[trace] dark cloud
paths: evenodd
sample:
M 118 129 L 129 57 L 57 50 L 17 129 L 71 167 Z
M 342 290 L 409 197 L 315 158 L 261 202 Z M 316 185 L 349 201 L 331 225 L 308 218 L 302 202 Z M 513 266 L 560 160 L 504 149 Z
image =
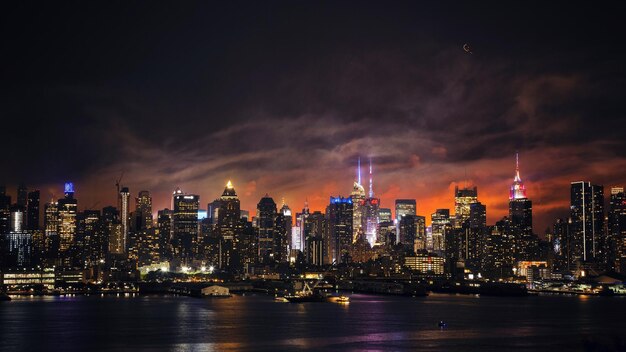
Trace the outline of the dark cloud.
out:
M 569 3 L 474 4 L 394 2 L 295 3 L 291 2 L 162 4 L 117 2 L 99 3 L 68 2 L 60 4 L 16 4 L 2 13 L 2 25 L 7 37 L 2 63 L 1 106 L 4 157 L 2 178 L 10 186 L 22 180 L 53 193 L 56 185 L 67 179 L 76 180 L 85 207 L 98 201 L 114 203 L 114 180 L 124 171 L 124 182 L 134 190 L 152 189 L 157 207 L 166 207 L 173 187 L 201 194 L 204 203 L 218 196 L 227 178 L 234 180 L 246 208 L 252 208 L 265 191 L 298 207 L 307 197 L 316 208 L 322 208 L 330 194 L 348 194 L 357 157 L 374 159 L 376 192 L 390 208 L 395 197 L 416 197 L 423 215 L 452 204 L 452 189 L 466 178 L 477 185 L 493 221 L 505 214 L 514 151 L 522 151 L 523 171 L 541 228 L 567 210 L 569 181 L 585 178 L 608 185 L 625 182 L 626 151 L 623 104 L 626 89 L 624 31 L 617 3 L 573 8 Z M 467 41 L 475 48 L 470 56 L 460 48 Z

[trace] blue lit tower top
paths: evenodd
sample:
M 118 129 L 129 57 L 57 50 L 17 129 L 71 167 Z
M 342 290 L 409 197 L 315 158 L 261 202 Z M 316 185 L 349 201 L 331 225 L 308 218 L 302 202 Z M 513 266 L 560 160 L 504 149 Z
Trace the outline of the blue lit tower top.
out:
M 64 193 L 66 198 L 73 198 L 74 194 L 74 186 L 72 182 L 66 182 L 64 185 Z
M 330 200 L 330 204 L 352 204 L 352 199 L 348 197 L 346 198 L 340 196 L 336 197 L 332 197 L 331 195 Z

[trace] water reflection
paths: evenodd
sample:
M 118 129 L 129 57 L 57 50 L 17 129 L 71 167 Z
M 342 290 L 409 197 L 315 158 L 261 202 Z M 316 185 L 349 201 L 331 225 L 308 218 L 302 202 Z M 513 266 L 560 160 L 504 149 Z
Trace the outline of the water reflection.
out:
M 20 297 L 11 302 L 0 302 L 0 339 L 3 349 L 49 351 L 122 350 L 150 351 L 155 350 L 186 351 L 192 350 L 213 351 L 320 349 L 353 350 L 373 349 L 391 351 L 417 348 L 429 350 L 464 349 L 481 349 L 502 350 L 516 347 L 526 349 L 581 350 L 584 344 L 623 341 L 626 323 L 622 316 L 626 308 L 626 300 L 618 298 L 535 297 L 525 298 L 482 297 L 435 295 L 423 298 L 352 295 L 350 304 L 313 303 L 299 304 L 275 302 L 272 296 L 258 295 L 235 296 L 225 299 L 203 299 L 167 296 L 105 296 L 93 295 L 66 297 Z M 448 328 L 442 331 L 436 324 L 441 320 L 448 322 Z

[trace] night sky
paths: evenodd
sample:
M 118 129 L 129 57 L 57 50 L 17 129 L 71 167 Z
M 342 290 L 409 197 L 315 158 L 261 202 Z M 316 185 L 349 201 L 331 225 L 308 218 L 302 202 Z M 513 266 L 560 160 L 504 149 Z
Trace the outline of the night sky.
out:
M 428 217 L 437 208 L 452 208 L 454 185 L 478 185 L 479 199 L 486 204 L 489 224 L 507 214 L 508 190 L 514 175 L 515 152 L 520 151 L 521 174 L 534 205 L 535 231 L 541 234 L 556 216 L 568 215 L 570 181 L 586 180 L 605 185 L 605 195 L 613 185 L 626 185 L 626 51 L 624 11 L 614 4 L 589 3 L 475 2 L 463 5 L 438 2 L 268 2 L 105 2 L 63 1 L 4 5 L 0 13 L 2 29 L 1 71 L 2 163 L 0 179 L 13 194 L 19 181 L 42 190 L 42 200 L 62 196 L 62 182 L 74 181 L 80 209 L 116 204 L 115 181 L 124 171 L 122 183 L 134 194 L 145 188 L 153 193 L 155 210 L 170 206 L 171 193 L 176 187 L 201 196 L 202 207 L 220 195 L 227 180 L 232 179 L 244 208 L 252 211 L 265 193 L 299 211 L 307 197 L 313 210 L 324 210 L 330 195 L 350 195 L 358 155 L 374 162 L 374 193 L 391 209 L 396 198 L 417 198 L 418 213 Z M 462 51 L 464 42 L 472 46 L 472 55 Z

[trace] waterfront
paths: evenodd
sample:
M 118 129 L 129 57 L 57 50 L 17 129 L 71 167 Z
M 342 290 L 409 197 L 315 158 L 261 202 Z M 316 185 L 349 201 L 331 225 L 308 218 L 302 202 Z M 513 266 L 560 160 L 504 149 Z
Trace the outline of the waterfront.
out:
M 416 349 L 429 351 L 450 350 L 479 350 L 496 351 L 505 349 L 524 350 L 624 350 L 626 346 L 626 299 L 621 297 L 549 296 L 513 298 L 452 295 L 433 295 L 421 298 L 363 295 L 354 294 L 349 305 L 322 303 L 294 304 L 274 302 L 273 297 L 264 295 L 233 296 L 227 299 L 204 299 L 170 296 L 127 296 L 19 297 L 10 302 L 0 302 L 0 340 L 7 351 L 27 350 L 50 351 L 121 350 L 149 351 L 158 350 L 178 351 L 199 350 L 264 350 L 268 351 L 301 349 L 316 350 L 381 350 L 388 351 Z M 437 327 L 438 320 L 444 320 L 450 325 L 445 331 Z

